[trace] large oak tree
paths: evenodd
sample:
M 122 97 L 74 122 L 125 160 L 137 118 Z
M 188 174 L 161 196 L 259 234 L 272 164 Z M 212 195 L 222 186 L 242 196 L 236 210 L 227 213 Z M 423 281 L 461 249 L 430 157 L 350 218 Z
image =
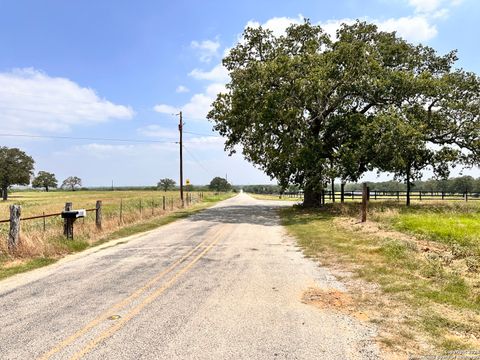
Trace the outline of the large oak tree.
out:
M 318 205 L 321 191 L 332 177 L 339 177 L 343 180 L 356 181 L 366 170 L 372 170 L 379 159 L 375 145 L 379 137 L 372 129 L 378 128 L 377 119 L 380 113 L 385 120 L 385 110 L 391 110 L 395 113 L 409 112 L 409 116 L 398 116 L 393 120 L 410 121 L 410 128 L 422 124 L 419 130 L 429 129 L 409 145 L 422 157 L 422 166 L 432 163 L 427 144 L 451 144 L 467 149 L 465 161 L 474 161 L 478 155 L 478 135 L 467 135 L 479 125 L 462 120 L 473 111 L 475 105 L 465 99 L 461 89 L 475 89 L 476 81 L 470 78 L 472 84 L 465 86 L 464 73 L 451 73 L 451 67 L 456 58 L 454 52 L 441 56 L 429 47 L 412 45 L 392 33 L 378 31 L 375 25 L 359 22 L 352 25 L 342 25 L 335 40 L 326 35 L 320 26 L 314 26 L 307 22 L 289 27 L 284 36 L 276 37 L 269 30 L 261 28 L 246 28 L 242 39 L 222 61 L 231 77 L 225 93 L 218 95 L 208 116 L 214 123 L 214 129 L 227 138 L 225 148 L 233 154 L 237 145 L 241 145 L 244 156 L 285 187 L 292 183 L 305 188 L 305 205 Z M 401 167 L 401 172 L 405 172 L 405 166 L 397 161 L 384 166 L 395 171 Z M 441 95 L 445 89 L 451 94 L 451 98 Z M 469 126 L 460 126 L 463 121 Z

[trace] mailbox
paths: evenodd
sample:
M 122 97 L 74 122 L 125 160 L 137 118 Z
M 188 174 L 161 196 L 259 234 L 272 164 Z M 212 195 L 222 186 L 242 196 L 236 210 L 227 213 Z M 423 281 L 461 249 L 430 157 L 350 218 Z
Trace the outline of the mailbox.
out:
M 78 209 L 80 210 L 62 211 L 61 216 L 62 218 L 67 219 L 73 219 L 82 218 L 86 216 L 86 210 L 84 209 Z

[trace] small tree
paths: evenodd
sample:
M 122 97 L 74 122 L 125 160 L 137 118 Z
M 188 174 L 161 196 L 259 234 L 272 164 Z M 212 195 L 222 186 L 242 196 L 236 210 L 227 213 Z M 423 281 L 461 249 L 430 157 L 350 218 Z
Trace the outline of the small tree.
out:
M 12 185 L 28 185 L 33 174 L 34 159 L 24 152 L 17 148 L 0 147 L 0 185 L 3 200 L 8 200 L 8 188 Z
M 230 190 L 231 188 L 231 184 L 229 184 L 227 180 L 223 178 L 219 177 L 216 177 L 210 182 L 209 187 L 210 189 L 214 191 L 221 192 L 225 192 Z
M 51 188 L 56 188 L 58 183 L 56 178 L 54 174 L 44 171 L 39 171 L 38 175 L 34 178 L 32 182 L 32 186 L 35 188 L 44 188 L 46 192 L 48 192 L 50 187 Z
M 173 190 L 175 187 L 176 183 L 173 179 L 167 178 L 162 178 L 157 184 L 157 188 L 164 190 L 165 192 L 169 190 Z
M 62 188 L 70 188 L 74 192 L 76 187 L 81 187 L 82 185 L 82 181 L 79 177 L 73 176 L 71 176 L 69 177 L 63 181 L 62 186 Z

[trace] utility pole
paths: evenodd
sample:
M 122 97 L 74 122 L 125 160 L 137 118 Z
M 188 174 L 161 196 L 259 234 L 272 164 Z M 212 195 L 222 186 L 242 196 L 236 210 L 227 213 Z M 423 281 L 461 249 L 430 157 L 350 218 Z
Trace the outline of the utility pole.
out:
M 179 115 L 179 126 L 178 124 L 179 132 L 179 136 L 180 156 L 180 195 L 182 207 L 184 207 L 183 183 L 183 124 L 182 113 L 180 110 Z

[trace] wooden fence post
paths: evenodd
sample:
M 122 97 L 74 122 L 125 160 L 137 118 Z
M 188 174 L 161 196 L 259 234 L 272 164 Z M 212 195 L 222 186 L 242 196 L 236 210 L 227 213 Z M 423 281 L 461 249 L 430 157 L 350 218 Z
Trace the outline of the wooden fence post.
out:
M 119 216 L 120 219 L 119 220 L 121 224 L 123 221 L 122 217 L 123 207 L 123 199 L 120 199 L 120 203 Z
M 20 227 L 21 205 L 10 205 L 10 227 L 8 241 L 8 247 L 9 251 L 15 251 L 18 244 L 19 237 L 20 231 Z
M 96 215 L 95 222 L 97 229 L 100 230 L 102 229 L 102 202 L 101 200 L 97 200 L 96 202 L 96 206 L 95 215 Z
M 370 189 L 368 185 L 367 188 L 367 201 L 370 201 Z
M 361 215 L 361 222 L 366 222 L 367 218 L 367 213 L 368 193 L 368 188 L 366 183 L 363 183 L 362 196 Z
M 142 200 L 140 199 L 139 207 L 140 211 L 140 216 L 142 216 Z
M 45 233 L 46 229 L 46 223 L 45 212 L 43 212 L 43 230 Z
M 152 201 L 152 217 L 154 214 L 155 201 L 153 198 Z
M 64 230 L 63 234 L 68 238 L 74 237 L 73 236 L 73 223 L 72 219 L 66 218 L 64 220 Z M 66 201 L 64 210 L 67 211 L 71 211 L 73 207 L 73 205 L 71 202 L 67 202 Z
M 163 209 L 165 212 L 166 208 L 166 199 L 164 195 L 163 197 L 163 201 L 162 199 L 163 203 Z

